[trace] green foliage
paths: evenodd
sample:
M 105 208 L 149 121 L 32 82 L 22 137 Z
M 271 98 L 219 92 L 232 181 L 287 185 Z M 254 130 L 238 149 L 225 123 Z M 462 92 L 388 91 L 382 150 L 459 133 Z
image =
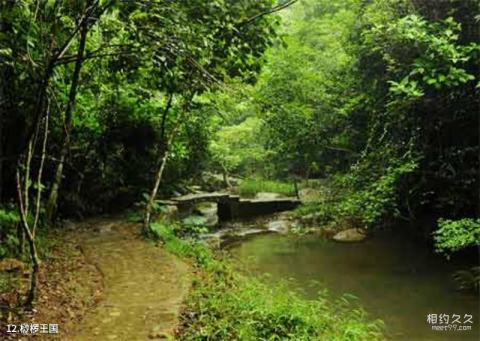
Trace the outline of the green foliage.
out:
M 286 196 L 296 196 L 295 187 L 292 181 L 289 183 L 278 181 L 255 178 L 253 179 L 246 179 L 241 182 L 239 188 L 239 192 L 241 196 L 250 197 L 254 197 L 257 193 L 264 192 L 277 193 Z
M 386 214 L 398 212 L 396 204 L 397 200 L 397 191 L 398 185 L 404 176 L 412 172 L 417 166 L 416 162 L 411 161 L 407 163 L 401 163 L 396 167 L 390 167 L 385 170 L 385 174 L 371 182 L 367 183 L 363 190 L 353 192 L 347 190 L 345 197 L 338 204 L 338 213 L 340 213 L 340 217 L 356 219 L 360 221 L 366 226 L 371 226 L 378 223 L 384 218 Z M 337 180 L 343 188 L 347 188 L 359 179 L 353 179 L 356 173 L 352 173 L 341 180 Z
M 204 233 L 208 232 L 208 228 L 205 225 L 207 221 L 207 218 L 203 216 L 198 216 L 194 215 L 183 219 L 182 222 L 181 236 L 197 236 Z
M 66 133 L 69 137 L 69 150 L 63 171 L 65 178 L 59 192 L 60 213 L 69 215 L 122 208 L 142 199 L 140 194 L 150 188 L 170 135 L 178 126 L 165 173 L 165 185 L 160 189 L 165 193 L 171 192 L 174 183 L 198 175 L 206 164 L 210 133 L 211 113 L 203 96 L 207 92 L 212 96 L 225 79 L 235 78 L 242 82 L 254 82 L 262 63 L 261 54 L 276 40 L 277 15 L 262 16 L 246 25 L 241 23 L 272 5 L 274 0 L 233 2 L 215 1 L 204 2 L 118 1 L 47 2 L 44 6 L 30 0 L 1 2 L 0 32 L 1 110 L 7 114 L 0 123 L 2 160 L 2 199 L 15 199 L 14 179 L 16 158 L 23 153 L 36 124 L 46 111 L 47 103 L 50 116 L 49 137 L 44 177 L 47 193 L 51 186 L 57 159 Z M 73 103 L 68 101 L 80 35 L 76 26 L 89 14 L 86 40 L 85 57 L 80 66 L 79 84 Z M 67 106 L 72 108 L 72 131 L 65 131 Z M 38 144 L 33 160 L 40 160 Z M 33 161 L 32 174 L 36 172 L 39 163 Z M 88 13 L 89 4 L 93 5 L 94 13 Z
M 294 173 L 308 177 L 311 173 L 324 175 L 328 173 L 324 160 L 328 159 L 340 166 L 351 156 L 349 151 L 343 151 L 353 137 L 338 131 L 345 123 L 348 105 L 358 99 L 352 97 L 349 87 L 352 80 L 352 58 L 347 52 L 349 30 L 353 28 L 355 21 L 354 11 L 356 4 L 351 1 L 341 1 L 332 7 L 329 1 L 306 1 L 303 6 L 295 6 L 286 18 L 284 44 L 275 46 L 267 54 L 267 63 L 259 78 L 254 100 L 263 111 L 263 133 L 266 137 L 266 146 L 271 153 L 270 160 L 274 161 L 276 173 L 282 175 Z
M 252 339 L 259 340 L 309 340 L 318 339 L 341 340 L 372 340 L 381 339 L 381 327 L 379 322 L 367 322 L 365 313 L 358 309 L 352 309 L 349 304 L 341 301 L 331 303 L 321 294 L 316 300 L 310 301 L 301 298 L 281 284 L 272 288 L 258 280 L 252 279 L 247 280 L 238 279 L 229 285 L 220 284 L 220 279 L 210 277 L 197 286 L 187 302 L 187 309 L 193 312 L 193 317 L 185 316 L 188 327 L 181 331 L 180 340 L 197 340 L 203 338 L 218 340 Z
M 438 222 L 439 229 L 434 232 L 434 237 L 436 249 L 440 252 L 452 252 L 460 250 L 467 247 L 476 246 L 480 246 L 480 219 L 475 219 L 465 218 L 457 220 L 441 219 Z
M 368 131 L 364 153 L 366 161 L 365 172 L 381 174 L 385 168 L 396 164 L 406 152 L 417 165 L 416 171 L 398 183 L 398 209 L 411 218 L 418 212 L 429 210 L 442 214 L 446 210 L 452 216 L 471 215 L 475 207 L 476 198 L 468 188 L 478 180 L 473 174 L 479 166 L 473 151 L 478 149 L 477 133 L 470 126 L 477 124 L 478 118 L 471 114 L 471 105 L 478 102 L 474 88 L 474 65 L 479 62 L 478 43 L 471 34 L 472 14 L 454 2 L 446 3 L 435 19 L 427 18 L 433 12 L 432 6 L 425 4 L 425 8 L 419 7 L 415 10 L 410 1 L 374 2 L 362 12 L 363 25 L 357 50 L 362 84 L 372 98 L 380 99 L 368 108 L 375 114 L 366 114 L 370 127 Z M 452 133 L 457 129 L 463 130 L 463 135 Z M 371 170 L 373 161 L 381 165 Z M 474 3 L 468 3 L 465 7 L 469 8 Z
M 425 92 L 421 89 L 431 86 L 438 90 L 459 86 L 475 79 L 474 75 L 465 70 L 465 65 L 480 48 L 479 44 L 474 43 L 464 46 L 458 43 L 462 25 L 449 17 L 437 23 L 431 23 L 417 15 L 408 15 L 389 25 L 387 29 L 377 25 L 376 30 L 384 30 L 390 39 L 394 36 L 398 43 L 402 42 L 409 43 L 423 50 L 421 55 L 414 59 L 412 72 L 399 83 L 391 81 L 391 91 L 396 94 L 403 94 L 413 98 L 423 96 Z M 419 88 L 419 81 L 422 86 Z
M 305 300 L 295 293 L 287 289 L 286 284 L 268 285 L 258 279 L 245 277 L 239 274 L 228 261 L 219 254 L 215 254 L 205 246 L 191 240 L 183 240 L 176 237 L 175 230 L 168 225 L 154 224 L 152 228 L 160 239 L 164 242 L 167 249 L 181 256 L 194 260 L 201 272 L 195 282 L 186 303 L 186 309 L 182 317 L 183 326 L 177 336 L 182 340 L 210 339 L 215 340 L 308 340 L 317 339 L 340 340 L 374 340 L 382 338 L 382 323 L 378 321 L 369 321 L 364 311 L 354 307 L 346 297 L 332 303 L 323 292 L 316 300 Z
M 261 124 L 260 120 L 255 117 L 248 117 L 242 122 L 236 125 L 227 126 L 220 129 L 215 135 L 210 144 L 210 150 L 214 164 L 217 164 L 220 172 L 225 172 L 229 174 L 234 173 L 245 175 L 258 173 L 262 169 L 256 169 L 259 165 L 261 166 L 265 158 L 265 152 L 263 146 L 258 139 L 259 133 L 259 128 Z
M 20 222 L 20 218 L 18 213 L 18 209 L 14 206 L 5 206 L 0 208 L 0 259 L 11 256 L 16 254 L 19 243 L 17 232 L 17 226 Z
M 0 259 L 8 257 L 14 257 L 24 261 L 29 259 L 28 255 L 20 253 L 20 244 L 18 232 L 18 228 L 20 227 L 20 218 L 18 208 L 14 205 L 9 205 L 0 207 Z M 37 231 L 36 242 L 40 258 L 45 258 L 50 257 L 52 249 L 59 242 L 50 236 L 47 229 L 42 229 Z M 29 217 L 29 222 L 31 225 L 33 217 Z
M 297 214 L 314 214 L 319 221 L 349 221 L 355 224 L 370 227 L 392 218 L 412 219 L 423 214 L 447 215 L 456 218 L 476 215 L 478 196 L 471 188 L 478 188 L 478 114 L 479 98 L 475 89 L 478 83 L 476 72 L 480 58 L 478 38 L 476 34 L 478 6 L 471 2 L 445 1 L 438 7 L 432 2 L 418 2 L 409 0 L 343 1 L 306 1 L 285 14 L 286 29 L 283 35 L 284 44 L 275 45 L 267 53 L 267 63 L 254 90 L 254 101 L 262 111 L 263 131 L 267 137 L 266 152 L 279 175 L 330 178 L 333 194 L 321 202 L 300 209 Z
M 386 170 L 385 174 L 377 178 L 362 179 L 362 171 L 355 168 L 350 173 L 336 176 L 328 185 L 331 189 L 327 192 L 324 192 L 324 197 L 319 203 L 311 203 L 297 209 L 296 214 L 301 217 L 303 216 L 312 215 L 313 220 L 317 223 L 325 224 L 331 222 L 335 222 L 343 227 L 346 224 L 356 227 L 372 227 L 378 225 L 389 215 L 399 214 L 399 210 L 396 203 L 398 200 L 398 185 L 404 177 L 414 171 L 417 166 L 416 162 L 411 161 L 407 163 L 405 161 L 399 163 L 398 167 L 390 167 Z M 362 185 L 357 182 L 364 180 L 366 185 Z M 355 191 L 352 188 L 361 188 Z
M 17 224 L 20 220 L 19 213 L 18 215 L 18 210 L 13 206 L 8 206 L 10 207 L 5 207 L 0 209 L 0 226 L 11 226 Z
M 183 234 L 181 225 L 170 222 L 156 222 L 151 225 L 151 230 L 153 233 L 155 238 L 163 242 L 167 250 L 182 257 L 188 258 L 194 260 L 198 265 L 208 269 L 218 269 L 219 265 L 215 262 L 212 254 L 206 246 L 200 244 L 192 238 L 181 239 L 178 236 Z

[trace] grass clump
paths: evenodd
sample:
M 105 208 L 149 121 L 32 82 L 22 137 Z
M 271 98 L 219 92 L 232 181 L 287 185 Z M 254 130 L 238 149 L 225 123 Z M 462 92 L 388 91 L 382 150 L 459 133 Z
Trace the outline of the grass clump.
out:
M 177 336 L 180 340 L 373 340 L 382 339 L 382 321 L 369 321 L 363 310 L 353 308 L 350 302 L 345 298 L 332 302 L 324 294 L 320 294 L 316 300 L 306 300 L 293 291 L 288 289 L 285 283 L 270 285 L 258 278 L 246 277 L 236 271 L 223 252 L 214 252 L 204 245 L 196 242 L 192 239 L 180 239 L 175 231 L 181 230 L 178 226 L 165 224 L 154 224 L 151 229 L 157 237 L 162 240 L 169 251 L 192 260 L 199 268 L 181 318 L 182 325 Z
M 295 196 L 296 194 L 295 187 L 293 183 L 287 183 L 278 181 L 259 179 L 245 179 L 240 183 L 239 188 L 239 195 L 246 197 L 254 197 L 257 193 L 264 192 L 276 193 L 281 194 L 285 196 Z

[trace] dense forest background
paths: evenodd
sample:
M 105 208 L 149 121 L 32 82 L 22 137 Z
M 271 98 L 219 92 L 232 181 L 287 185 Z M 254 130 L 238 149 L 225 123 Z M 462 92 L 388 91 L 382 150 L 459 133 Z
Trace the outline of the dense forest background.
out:
M 364 226 L 369 228 L 396 221 L 417 221 L 422 234 L 431 239 L 433 231 L 439 250 L 458 249 L 478 244 L 480 227 L 478 219 L 479 209 L 479 45 L 479 3 L 470 1 L 303 1 L 286 13 L 280 41 L 267 51 L 266 62 L 255 86 L 238 85 L 234 95 L 228 91 L 216 96 L 215 103 L 223 118 L 212 144 L 213 160 L 228 171 L 288 179 L 328 178 L 328 192 L 320 203 L 301 208 L 303 214 L 312 214 L 318 223 L 335 221 L 342 225 Z
M 416 221 L 421 233 L 431 240 L 433 231 L 439 250 L 455 250 L 478 244 L 480 229 L 479 220 L 479 79 L 479 3 L 473 1 L 302 1 L 285 14 L 279 41 L 266 52 L 266 62 L 255 86 L 232 85 L 236 92 L 227 91 L 216 95 L 214 102 L 221 115 L 219 127 L 213 140 L 211 151 L 217 168 L 236 173 L 259 174 L 268 178 L 300 179 L 317 178 L 328 179 L 328 190 L 321 202 L 301 208 L 303 215 L 312 214 L 317 223 L 335 222 L 370 228 L 395 221 Z
M 480 237 L 479 156 L 479 38 L 480 12 L 478 0 L 367 0 L 239 1 L 126 1 L 104 0 L 63 1 L 5 0 L 0 4 L 0 257 L 22 253 L 24 241 L 29 242 L 32 261 L 36 265 L 35 232 L 64 218 L 80 218 L 105 212 L 117 212 L 138 202 L 146 208 L 147 224 L 156 198 L 182 191 L 182 186 L 205 181 L 205 171 L 223 174 L 226 183 L 231 176 L 303 181 L 311 178 L 328 180 L 328 194 L 320 201 L 302 208 L 303 215 L 313 214 L 317 224 L 333 220 L 370 228 L 387 222 L 428 218 L 427 233 L 436 230 L 437 248 L 455 250 L 478 244 Z M 280 18 L 277 12 L 288 6 Z

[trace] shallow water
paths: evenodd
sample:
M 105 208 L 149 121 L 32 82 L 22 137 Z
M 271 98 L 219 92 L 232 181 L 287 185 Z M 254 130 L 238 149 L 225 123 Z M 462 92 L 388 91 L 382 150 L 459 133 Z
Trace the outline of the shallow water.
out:
M 459 267 L 440 256 L 433 254 L 426 245 L 410 238 L 406 235 L 384 231 L 360 243 L 339 243 L 323 240 L 316 236 L 297 237 L 272 234 L 268 235 L 260 235 L 231 247 L 231 254 L 255 274 L 269 273 L 273 282 L 279 279 L 294 279 L 291 285 L 299 287 L 307 298 L 314 298 L 320 288 L 326 287 L 333 296 L 339 296 L 345 293 L 350 293 L 356 296 L 360 305 L 374 318 L 380 318 L 385 322 L 387 338 L 393 340 L 480 340 L 479 325 L 479 304 L 478 297 L 461 293 L 455 290 L 455 284 L 451 279 L 451 274 Z M 461 324 L 473 326 L 471 331 L 433 331 L 431 324 L 427 323 L 428 314 L 448 314 L 452 320 L 453 314 L 460 315 L 462 321 L 466 314 L 473 315 L 473 324 Z M 311 286 L 312 281 L 318 281 L 320 286 Z

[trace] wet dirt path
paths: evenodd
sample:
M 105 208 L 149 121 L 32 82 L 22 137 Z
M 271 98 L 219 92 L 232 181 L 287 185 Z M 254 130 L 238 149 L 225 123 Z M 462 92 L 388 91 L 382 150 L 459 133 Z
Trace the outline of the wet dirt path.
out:
M 188 290 L 189 284 L 189 270 L 187 265 L 161 248 L 143 240 L 138 234 L 139 227 L 119 220 L 109 220 L 105 219 L 87 222 L 96 231 L 85 233 L 82 239 L 81 246 L 88 260 L 94 264 L 102 272 L 104 281 L 104 292 L 102 301 L 80 321 L 71 340 L 141 340 L 170 339 L 178 322 L 178 314 L 181 303 Z

